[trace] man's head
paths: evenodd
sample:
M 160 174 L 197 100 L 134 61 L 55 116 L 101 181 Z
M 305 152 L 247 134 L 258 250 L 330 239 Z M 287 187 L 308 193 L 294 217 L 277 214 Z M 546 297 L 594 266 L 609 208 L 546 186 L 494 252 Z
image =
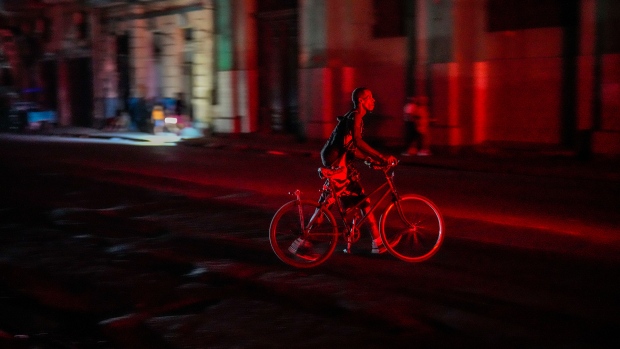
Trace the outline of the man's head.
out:
M 359 87 L 354 90 L 352 94 L 352 101 L 355 108 L 361 107 L 370 112 L 374 111 L 375 101 L 373 97 L 372 92 L 367 88 L 363 87 Z

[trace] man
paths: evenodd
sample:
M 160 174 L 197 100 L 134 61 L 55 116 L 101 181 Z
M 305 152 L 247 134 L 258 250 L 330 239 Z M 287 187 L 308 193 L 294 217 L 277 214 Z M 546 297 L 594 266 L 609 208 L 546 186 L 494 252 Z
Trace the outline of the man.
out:
M 352 96 L 353 108 L 345 116 L 339 119 L 339 124 L 334 130 L 330 138 L 322 149 L 321 154 L 323 165 L 327 167 L 344 169 L 343 180 L 331 184 L 337 190 L 342 202 L 345 207 L 354 205 L 363 200 L 367 200 L 364 190 L 359 181 L 359 174 L 352 164 L 355 158 L 365 161 L 382 164 L 392 164 L 397 162 L 396 158 L 390 155 L 385 156 L 366 143 L 362 138 L 363 130 L 363 117 L 373 111 L 375 106 L 375 100 L 370 90 L 364 87 L 354 89 Z M 368 217 L 372 238 L 372 253 L 382 253 L 386 251 L 381 240 L 377 223 L 372 214 Z M 367 214 L 367 204 L 362 208 L 363 214 Z

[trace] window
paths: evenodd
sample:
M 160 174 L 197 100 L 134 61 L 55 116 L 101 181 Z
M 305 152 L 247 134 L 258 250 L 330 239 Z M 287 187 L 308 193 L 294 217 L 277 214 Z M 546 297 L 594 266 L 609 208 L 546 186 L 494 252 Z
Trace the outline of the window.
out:
M 605 10 L 605 18 L 603 21 L 603 53 L 611 54 L 612 53 L 620 53 L 620 1 L 608 1 L 606 4 L 607 8 Z
M 72 14 L 72 19 L 75 31 L 76 31 L 76 38 L 79 40 L 83 40 L 87 39 L 90 33 L 89 32 L 88 21 L 86 12 L 78 11 Z
M 373 33 L 374 37 L 378 38 L 395 37 L 406 36 L 405 20 L 406 12 L 406 8 L 405 1 L 412 1 L 410 0 L 373 0 L 374 16 L 374 24 Z
M 563 25 L 563 8 L 567 5 L 565 0 L 488 0 L 487 7 L 487 30 L 491 32 L 500 31 L 509 31 L 538 28 L 553 27 L 559 27 Z
M 184 28 L 183 31 L 184 38 L 186 42 L 190 42 L 194 39 L 194 35 L 193 28 L 189 27 L 188 28 Z
M 297 0 L 260 0 L 257 5 L 258 7 L 258 12 L 286 10 L 295 9 L 298 7 Z

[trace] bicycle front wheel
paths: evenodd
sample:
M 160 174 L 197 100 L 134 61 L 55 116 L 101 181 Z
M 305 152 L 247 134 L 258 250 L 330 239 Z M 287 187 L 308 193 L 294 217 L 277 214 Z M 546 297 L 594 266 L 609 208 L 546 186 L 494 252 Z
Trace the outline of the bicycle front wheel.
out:
M 444 221 L 437 206 L 428 199 L 422 196 L 410 194 L 402 197 L 388 206 L 381 217 L 380 228 L 380 233 L 387 250 L 396 257 L 407 262 L 421 262 L 427 260 L 437 252 L 444 238 Z
M 298 268 L 308 268 L 317 266 L 323 263 L 335 250 L 338 238 L 338 232 L 336 222 L 332 213 L 322 208 L 318 203 L 308 200 L 299 201 L 295 200 L 285 204 L 277 211 L 272 220 L 269 233 L 270 243 L 275 254 L 285 263 Z

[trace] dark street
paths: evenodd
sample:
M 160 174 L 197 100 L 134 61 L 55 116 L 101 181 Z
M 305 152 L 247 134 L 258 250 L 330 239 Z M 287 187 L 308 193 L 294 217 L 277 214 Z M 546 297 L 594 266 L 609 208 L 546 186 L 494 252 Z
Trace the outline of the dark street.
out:
M 65 0 L 0 0 L 0 349 L 389 348 L 620 349 L 620 278 L 620 1 L 606 0 Z
M 363 237 L 350 256 L 338 252 L 320 268 L 299 271 L 280 262 L 270 249 L 267 233 L 273 212 L 288 199 L 287 192 L 298 187 L 311 199 L 322 183 L 316 175 L 318 159 L 245 151 L 188 147 L 137 147 L 127 145 L 2 141 L 1 239 L 0 266 L 0 348 L 156 348 L 369 347 L 466 348 L 477 347 L 530 348 L 617 348 L 618 270 L 618 183 L 612 182 L 456 171 L 402 165 L 396 170 L 400 191 L 414 191 L 432 198 L 445 214 L 447 237 L 438 254 L 424 263 L 408 264 L 388 255 L 369 255 L 369 237 Z M 373 186 L 372 173 L 363 174 Z

